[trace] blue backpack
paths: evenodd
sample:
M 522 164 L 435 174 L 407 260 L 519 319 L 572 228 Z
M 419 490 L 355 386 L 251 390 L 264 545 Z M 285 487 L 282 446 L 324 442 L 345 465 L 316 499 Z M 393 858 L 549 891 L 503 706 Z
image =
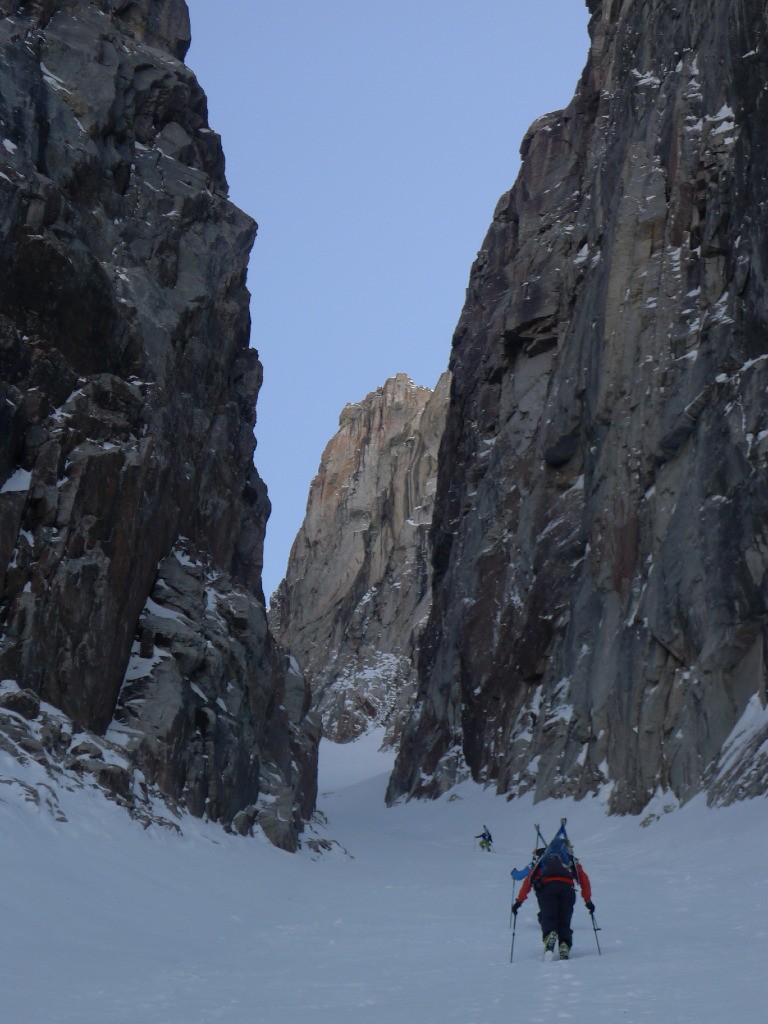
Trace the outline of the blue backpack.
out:
M 542 879 L 557 877 L 574 879 L 576 877 L 573 859 L 569 841 L 560 830 L 546 849 L 539 864 L 540 873 Z

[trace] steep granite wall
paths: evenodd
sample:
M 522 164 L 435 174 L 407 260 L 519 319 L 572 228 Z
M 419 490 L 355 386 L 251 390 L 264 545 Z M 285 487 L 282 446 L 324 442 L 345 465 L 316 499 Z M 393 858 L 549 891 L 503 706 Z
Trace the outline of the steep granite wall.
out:
M 322 719 L 324 734 L 338 742 L 354 739 L 374 723 L 386 725 L 388 742 L 396 742 L 411 707 L 416 683 L 415 658 L 431 595 L 429 536 L 437 469 L 437 456 L 448 401 L 449 375 L 444 373 L 434 391 L 414 385 L 404 374 L 399 374 L 360 402 L 346 406 L 341 415 L 339 430 L 326 447 L 310 491 L 305 520 L 293 545 L 285 578 L 272 598 L 269 618 L 276 637 L 294 653 L 312 688 L 314 705 Z
M 284 821 L 273 837 L 289 847 L 314 801 L 316 738 L 306 719 L 308 692 L 268 633 L 261 584 L 262 544 L 270 504 L 253 464 L 255 405 L 262 378 L 257 353 L 248 347 L 250 326 L 245 274 L 257 225 L 228 201 L 220 138 L 208 127 L 206 97 L 183 60 L 190 38 L 189 14 L 183 0 L 42 0 L 21 5 L 2 0 L 0 9 L 0 368 L 0 675 L 65 713 L 77 727 L 120 738 L 130 761 L 180 805 L 228 823 L 244 807 Z M 288 813 L 273 814 L 270 807 L 288 802 Z
M 388 797 L 437 794 L 467 770 L 509 795 L 532 789 L 539 798 L 610 788 L 613 811 L 638 812 L 659 787 L 685 800 L 711 783 L 717 800 L 766 789 L 765 652 L 768 599 L 768 246 L 763 213 L 768 197 L 768 30 L 763 0 L 589 0 L 591 49 L 571 106 L 537 120 L 523 140 L 520 178 L 500 202 L 474 267 L 450 358 L 455 382 L 442 446 L 433 532 L 435 581 L 433 607 L 424 642 L 417 714 L 403 741 Z

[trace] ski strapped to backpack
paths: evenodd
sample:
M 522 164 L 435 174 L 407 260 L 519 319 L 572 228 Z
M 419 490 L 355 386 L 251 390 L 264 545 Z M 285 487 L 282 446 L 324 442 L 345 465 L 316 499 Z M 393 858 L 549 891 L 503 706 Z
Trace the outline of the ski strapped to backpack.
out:
M 536 824 L 536 849 L 530 863 L 521 869 L 514 868 L 510 871 L 512 878 L 516 881 L 521 881 L 528 877 L 531 872 L 535 871 L 539 864 L 541 859 L 541 855 L 537 856 L 537 850 L 545 850 L 547 844 L 540 832 L 540 826 Z
M 516 887 L 516 883 L 520 881 L 524 881 L 538 866 L 541 857 L 536 855 L 539 850 L 543 851 L 547 844 L 541 833 L 539 824 L 536 824 L 536 847 L 533 854 L 531 862 L 521 869 L 513 868 L 510 873 L 513 880 L 512 901 L 512 905 L 514 904 Z M 510 927 L 512 927 L 512 914 L 510 914 Z

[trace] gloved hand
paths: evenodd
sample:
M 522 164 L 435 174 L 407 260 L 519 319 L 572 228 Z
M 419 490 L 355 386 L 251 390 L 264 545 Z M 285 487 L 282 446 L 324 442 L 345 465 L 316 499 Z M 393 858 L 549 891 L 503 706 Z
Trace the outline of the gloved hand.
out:
M 516 916 L 522 904 L 519 901 L 515 901 L 512 907 L 512 913 Z
M 590 914 L 593 914 L 595 910 L 595 906 L 593 902 L 591 901 L 586 901 L 585 905 Z

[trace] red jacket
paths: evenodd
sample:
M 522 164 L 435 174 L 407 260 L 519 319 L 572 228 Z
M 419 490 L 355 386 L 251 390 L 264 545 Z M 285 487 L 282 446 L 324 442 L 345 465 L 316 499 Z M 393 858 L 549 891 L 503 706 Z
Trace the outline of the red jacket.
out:
M 523 882 L 516 902 L 521 904 L 525 901 L 535 880 L 539 877 L 543 885 L 557 880 L 574 886 L 574 879 L 569 876 L 552 876 L 545 878 L 541 878 L 541 871 L 540 867 L 534 871 L 530 872 Z M 576 865 L 578 881 L 584 903 L 591 901 L 591 886 L 589 877 L 577 861 Z

